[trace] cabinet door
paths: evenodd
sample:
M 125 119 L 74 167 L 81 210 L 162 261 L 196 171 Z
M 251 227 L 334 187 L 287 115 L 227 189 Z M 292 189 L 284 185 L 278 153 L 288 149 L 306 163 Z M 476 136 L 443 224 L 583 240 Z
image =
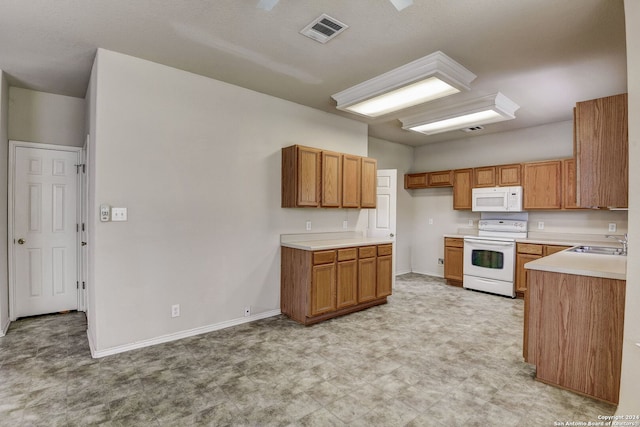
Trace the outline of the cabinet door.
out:
M 486 167 L 474 168 L 474 182 L 473 187 L 492 187 L 497 186 L 496 173 L 496 167 L 490 166 L 492 167 Z
M 509 165 L 501 165 L 497 167 L 497 186 L 520 186 L 522 182 L 521 177 L 521 164 L 511 164 Z
M 342 199 L 341 197 L 342 185 L 342 154 L 333 152 L 323 151 L 322 154 L 322 179 L 321 186 L 322 190 L 321 205 L 324 207 L 340 207 Z
M 377 278 L 376 295 L 378 298 L 385 297 L 392 294 L 392 256 L 385 256 L 377 257 Z
M 326 312 L 335 311 L 336 307 L 336 270 L 335 263 L 318 265 L 312 267 L 312 279 L 310 292 L 309 317 L 315 316 Z
M 362 158 L 361 163 L 362 168 L 361 187 L 361 208 L 375 208 L 377 199 L 377 160 L 370 158 Z
M 628 207 L 628 127 L 627 94 L 613 96 L 577 103 L 575 113 L 575 153 L 577 164 L 577 174 L 578 204 L 583 207 L 604 206 Z
M 473 169 L 460 169 L 453 171 L 454 178 L 453 179 L 454 184 L 453 189 L 453 209 L 458 210 L 471 210 L 472 206 L 472 200 L 471 193 L 473 177 Z
M 444 187 L 453 185 L 453 175 L 451 170 L 444 171 L 430 172 L 427 175 L 427 187 Z
M 360 207 L 361 189 L 361 158 L 358 156 L 343 154 L 343 177 L 342 200 L 342 206 L 346 208 L 356 208 Z
M 561 160 L 553 161 L 524 163 L 523 179 L 524 183 L 523 190 L 523 206 L 524 210 L 533 209 L 560 209 L 562 205 L 561 180 Z
M 339 309 L 357 304 L 358 274 L 358 268 L 357 259 L 337 263 L 337 298 L 336 307 Z
M 552 245 L 545 245 L 543 249 L 543 255 L 546 256 L 551 255 L 553 254 L 570 248 L 572 246 Z
M 541 255 L 519 253 L 516 256 L 516 285 L 515 283 L 516 292 L 523 293 L 527 290 L 526 269 L 524 268 L 524 264 L 533 261 L 542 257 Z
M 427 188 L 427 181 L 428 173 L 424 172 L 425 173 L 405 174 L 404 187 L 406 189 L 414 189 Z
M 313 148 L 299 146 L 297 150 L 297 205 L 313 207 L 318 206 L 320 202 L 320 191 L 321 151 Z
M 370 257 L 372 258 L 359 259 L 358 264 L 358 280 L 359 284 L 358 289 L 358 302 L 360 303 L 370 301 L 376 299 L 376 288 L 377 284 L 376 275 L 376 257 Z
M 463 248 L 459 247 L 445 246 L 444 257 L 444 275 L 445 279 L 461 282 L 463 281 L 463 263 L 464 259 Z

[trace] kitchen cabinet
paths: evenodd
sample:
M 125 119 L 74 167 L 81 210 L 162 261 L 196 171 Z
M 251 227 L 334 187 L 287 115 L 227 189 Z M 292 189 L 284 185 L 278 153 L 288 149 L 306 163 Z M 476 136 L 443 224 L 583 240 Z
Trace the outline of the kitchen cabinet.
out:
M 516 243 L 516 262 L 515 283 L 516 293 L 518 297 L 523 298 L 527 288 L 527 270 L 523 267 L 527 263 L 563 250 L 570 248 L 572 246 L 560 245 L 534 244 L 529 243 Z
M 360 208 L 375 208 L 377 199 L 377 160 L 370 158 L 362 158 L 361 163 L 361 199 Z
M 343 154 L 343 168 L 342 207 L 349 208 L 360 208 L 361 183 L 361 158 L 358 156 Z
M 392 244 L 381 244 L 316 251 L 311 251 L 281 246 L 281 312 L 296 321 L 307 325 L 388 302 L 386 297 L 392 294 Z
M 618 403 L 621 369 L 625 296 L 626 281 L 613 279 L 535 270 L 529 270 L 529 286 L 525 301 L 525 361 L 536 366 L 536 379 L 545 383 L 571 390 L 614 404 Z
M 628 121 L 627 94 L 616 95 L 577 103 L 575 110 L 575 120 L 574 127 L 575 131 L 574 146 L 577 174 L 576 180 L 578 205 L 584 207 L 628 207 Z
M 342 154 L 328 151 L 322 151 L 321 158 L 322 158 L 321 167 L 322 172 L 321 189 L 321 205 L 324 207 L 341 207 L 342 191 Z
M 489 187 L 493 187 L 497 186 L 496 173 L 496 166 L 489 166 L 487 167 L 479 167 L 473 169 L 474 175 L 474 181 L 473 186 L 474 188 Z
M 497 166 L 497 186 L 518 186 L 522 185 L 521 172 L 522 168 L 522 164 L 511 164 L 507 165 L 501 165 Z
M 561 171 L 562 164 L 560 159 L 551 161 L 523 163 L 523 210 L 547 209 L 545 210 L 562 208 Z
M 464 254 L 463 252 L 464 242 L 462 238 L 457 238 L 445 237 L 444 252 L 444 276 L 448 284 L 458 286 L 462 286 L 463 276 L 463 268 Z
M 469 168 L 467 169 L 458 169 L 453 171 L 453 210 L 472 210 L 472 197 L 473 169 Z
M 448 187 L 453 186 L 453 175 L 451 169 L 446 171 L 429 172 L 427 175 L 427 188 L 436 187 Z
M 418 189 L 427 188 L 428 173 L 426 172 L 421 173 L 405 174 L 404 179 L 404 189 Z
M 376 188 L 377 163 L 375 159 L 347 154 L 320 150 L 315 148 L 296 145 L 282 149 L 282 161 L 281 206 L 286 208 L 291 207 L 354 208 L 375 208 L 377 199 Z
M 281 203 L 282 207 L 316 207 L 320 206 L 321 191 L 321 150 L 309 147 L 295 145 L 282 149 L 282 194 Z
M 562 160 L 562 209 L 584 209 L 577 205 L 576 171 L 576 164 L 575 159 L 566 159 Z

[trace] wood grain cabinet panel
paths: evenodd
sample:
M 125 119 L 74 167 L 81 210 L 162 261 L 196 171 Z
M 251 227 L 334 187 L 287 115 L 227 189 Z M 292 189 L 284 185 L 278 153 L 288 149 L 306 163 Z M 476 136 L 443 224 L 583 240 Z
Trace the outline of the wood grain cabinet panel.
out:
M 507 165 L 501 165 L 497 166 L 497 186 L 518 186 L 522 185 L 521 172 L 522 167 L 521 164 L 511 164 Z
M 524 266 L 527 263 L 569 248 L 572 246 L 560 245 L 549 245 L 525 243 L 516 243 L 515 283 L 516 293 L 518 297 L 523 298 L 527 288 L 527 271 Z
M 281 207 L 316 207 L 320 206 L 321 193 L 321 150 L 309 147 L 295 145 L 282 149 L 282 190 Z
M 428 173 L 425 172 L 423 173 L 405 174 L 404 179 L 404 189 L 416 189 L 427 188 Z
M 473 169 L 469 168 L 467 169 L 459 169 L 453 171 L 453 210 L 472 210 L 472 193 L 473 173 Z
M 562 162 L 562 183 L 563 187 L 562 192 L 562 209 L 581 209 L 577 202 L 576 172 L 576 166 L 575 159 L 564 159 Z
M 577 103 L 575 111 L 575 154 L 577 165 L 577 183 L 578 205 L 584 207 L 628 207 L 628 121 L 627 94 L 621 94 Z
M 376 274 L 376 297 L 378 298 L 385 297 L 391 295 L 392 291 L 392 255 L 386 255 L 377 257 Z
M 552 160 L 554 161 L 536 162 L 525 163 L 523 169 L 523 210 L 538 209 L 559 209 L 562 207 L 561 174 L 561 160 Z
M 464 256 L 463 247 L 464 243 L 462 238 L 449 238 L 445 238 L 444 257 L 444 277 L 450 285 L 461 286 L 463 279 L 463 266 Z
M 348 208 L 360 208 L 361 190 L 361 158 L 362 157 L 344 154 L 343 157 L 343 171 L 342 206 Z
M 309 307 L 309 318 L 327 312 L 336 310 L 336 267 L 334 262 L 329 264 L 317 265 L 312 268 L 312 276 L 310 292 L 310 299 L 311 303 Z
M 361 303 L 371 301 L 376 299 L 376 287 L 377 283 L 376 274 L 376 258 L 374 257 L 369 258 L 359 259 L 358 263 L 358 302 Z
M 322 151 L 322 162 L 321 203 L 322 207 L 340 207 L 342 199 L 342 154 L 328 151 Z
M 488 167 L 481 167 L 473 169 L 474 173 L 474 181 L 473 188 L 486 187 L 493 187 L 497 186 L 496 171 L 496 167 L 492 166 Z
M 541 381 L 575 391 L 614 404 L 618 404 L 621 368 L 626 281 L 532 270 L 529 273 L 529 289 L 527 295 L 527 353 L 526 358 L 529 363 L 536 365 L 536 378 Z
M 360 208 L 375 208 L 377 200 L 377 160 L 370 158 L 362 158 L 361 163 L 362 170 L 361 173 L 361 199 Z
M 358 265 L 355 256 L 353 259 L 337 263 L 337 287 L 336 308 L 339 309 L 352 306 L 357 304 L 358 276 Z
M 453 174 L 451 170 L 443 171 L 429 172 L 427 175 L 427 187 L 448 187 L 453 186 Z

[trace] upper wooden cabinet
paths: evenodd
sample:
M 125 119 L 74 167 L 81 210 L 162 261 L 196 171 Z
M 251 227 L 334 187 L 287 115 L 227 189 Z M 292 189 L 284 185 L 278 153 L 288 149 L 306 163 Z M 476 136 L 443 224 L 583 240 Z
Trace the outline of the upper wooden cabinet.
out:
M 535 162 L 525 163 L 523 166 L 523 210 L 538 209 L 560 209 L 562 205 L 561 176 L 561 160 L 553 160 L 555 161 Z
M 361 158 L 358 156 L 343 154 L 343 167 L 342 198 L 342 206 L 349 208 L 356 208 L 360 207 L 361 183 Z
M 322 160 L 321 164 L 322 174 L 322 182 L 321 205 L 324 207 L 340 207 L 342 198 L 342 188 L 341 184 L 342 180 L 342 154 L 328 151 L 322 151 Z
M 474 176 L 473 187 L 494 187 L 497 185 L 496 174 L 496 166 L 489 166 L 487 167 L 479 167 L 473 169 Z
M 519 164 L 501 165 L 497 166 L 497 186 L 518 186 L 522 185 L 521 173 L 522 165 L 518 163 Z
M 295 145 L 282 149 L 282 194 L 281 203 L 282 207 L 316 207 L 320 206 L 321 191 L 321 160 L 322 162 L 321 150 L 309 147 Z
M 281 206 L 286 208 L 291 207 L 319 207 L 334 208 L 338 207 L 353 208 L 376 208 L 376 186 L 377 163 L 375 159 L 317 149 L 298 145 L 282 148 L 282 187 Z
M 453 174 L 451 170 L 446 171 L 429 172 L 428 174 L 427 183 L 427 187 L 442 187 L 453 186 Z
M 575 159 L 566 159 L 562 160 L 562 209 L 582 209 L 577 205 L 576 186 L 576 168 Z
M 472 209 L 472 196 L 473 169 L 459 169 L 453 171 L 453 179 L 454 183 L 453 192 L 453 209 L 458 210 L 468 210 Z
M 427 184 L 428 174 L 427 172 L 422 172 L 424 173 L 405 174 L 404 179 L 404 189 L 414 189 L 427 188 Z
M 361 163 L 361 199 L 360 208 L 375 208 L 377 199 L 377 160 L 370 158 L 362 158 Z
M 628 207 L 628 126 L 627 93 L 578 103 L 575 110 L 575 150 L 577 177 L 576 181 L 578 205 L 584 207 Z

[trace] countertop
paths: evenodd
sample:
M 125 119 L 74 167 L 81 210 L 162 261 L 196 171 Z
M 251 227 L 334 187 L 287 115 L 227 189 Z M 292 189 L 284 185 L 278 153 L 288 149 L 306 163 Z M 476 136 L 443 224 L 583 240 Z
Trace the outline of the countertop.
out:
M 337 249 L 351 247 L 384 244 L 390 244 L 394 242 L 393 238 L 385 237 L 367 237 L 359 232 L 331 232 L 329 233 L 315 233 L 297 234 L 281 235 L 281 246 L 311 251 Z
M 626 271 L 627 257 L 619 255 L 603 255 L 595 254 L 570 252 L 566 250 L 529 262 L 524 265 L 525 269 L 571 274 L 622 280 L 626 280 Z

